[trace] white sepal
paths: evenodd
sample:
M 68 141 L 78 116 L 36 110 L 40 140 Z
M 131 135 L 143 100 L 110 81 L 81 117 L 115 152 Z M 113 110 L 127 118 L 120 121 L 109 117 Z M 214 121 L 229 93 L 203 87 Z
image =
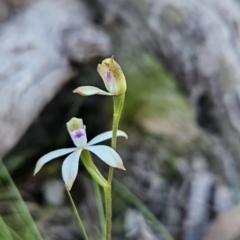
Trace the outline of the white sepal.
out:
M 87 146 L 84 148 L 90 151 L 96 155 L 103 161 L 110 166 L 117 168 L 119 168 L 123 170 L 125 170 L 122 160 L 118 153 L 116 151 L 109 147 L 104 145 L 99 145 L 95 146 Z
M 70 191 L 75 180 L 78 172 L 79 160 L 79 159 L 82 149 L 79 149 L 69 155 L 64 161 L 62 167 L 62 173 L 63 179 L 68 190 L 69 191 Z
M 103 141 L 109 139 L 113 138 L 112 137 L 112 131 L 109 131 L 105 132 L 101 134 L 100 134 L 92 139 L 93 140 L 89 141 L 87 145 L 90 146 Z M 118 130 L 117 133 L 117 137 L 125 137 L 127 139 L 128 137 L 126 133 L 120 130 Z
M 109 96 L 114 95 L 110 93 L 102 90 L 96 87 L 92 86 L 84 86 L 76 88 L 73 92 L 81 95 L 82 96 L 86 96 L 97 95 L 95 94 L 100 95 L 107 95 Z
M 34 171 L 34 175 L 41 169 L 44 164 L 56 158 L 72 152 L 78 148 L 64 148 L 66 149 L 61 149 L 53 151 L 47 154 L 46 154 L 39 159 L 37 163 Z

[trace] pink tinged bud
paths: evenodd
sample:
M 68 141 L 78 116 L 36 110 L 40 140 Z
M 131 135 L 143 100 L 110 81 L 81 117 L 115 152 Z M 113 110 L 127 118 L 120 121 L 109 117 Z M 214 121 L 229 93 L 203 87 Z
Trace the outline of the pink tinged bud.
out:
M 102 78 L 104 82 L 106 89 L 113 95 L 120 95 L 125 93 L 126 91 L 126 82 L 125 77 L 121 68 L 115 61 L 113 57 L 103 60 L 101 64 L 98 64 L 97 69 L 98 72 Z

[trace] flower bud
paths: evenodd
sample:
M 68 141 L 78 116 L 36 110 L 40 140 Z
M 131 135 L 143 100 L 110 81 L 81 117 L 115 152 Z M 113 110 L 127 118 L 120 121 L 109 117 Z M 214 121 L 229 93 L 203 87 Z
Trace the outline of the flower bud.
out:
M 98 64 L 97 69 L 98 72 L 102 78 L 104 82 L 105 86 L 110 93 L 114 95 L 120 95 L 125 93 L 126 91 L 126 82 L 125 77 L 121 68 L 115 61 L 113 57 L 112 57 L 104 60 L 103 60 L 102 64 Z

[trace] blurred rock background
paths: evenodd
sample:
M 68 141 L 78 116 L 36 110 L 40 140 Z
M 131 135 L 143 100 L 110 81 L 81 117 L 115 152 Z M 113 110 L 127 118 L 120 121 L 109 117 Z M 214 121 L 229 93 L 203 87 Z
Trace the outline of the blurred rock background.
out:
M 0 155 L 37 224 L 44 239 L 83 239 L 64 190 L 60 171 L 63 158 L 51 162 L 33 179 L 32 174 L 36 161 L 44 154 L 55 149 L 73 146 L 64 125 L 73 116 L 83 118 L 87 127 L 88 139 L 111 128 L 112 100 L 107 97 L 96 96 L 85 98 L 72 94 L 73 89 L 81 85 L 95 85 L 104 89 L 102 81 L 96 71 L 97 64 L 113 54 L 126 75 L 128 90 L 120 128 L 128 133 L 129 140 L 119 140 L 118 150 L 124 160 L 127 172 L 115 170 L 113 207 L 113 239 L 140 240 L 170 240 L 162 226 L 177 240 L 240 240 L 240 216 L 239 211 L 240 197 L 240 134 L 239 87 L 240 71 L 240 8 L 239 1 L 195 0 L 129 0 L 104 1 L 100 0 L 60 0 L 20 1 L 0 0 Z M 80 163 L 79 175 L 72 192 L 91 239 L 101 239 L 96 194 L 89 175 Z M 0 190 L 0 214 L 3 220 L 13 218 L 14 212 L 5 209 L 16 201 L 8 196 L 9 192 L 2 183 Z M 105 174 L 108 168 L 96 158 L 95 162 Z

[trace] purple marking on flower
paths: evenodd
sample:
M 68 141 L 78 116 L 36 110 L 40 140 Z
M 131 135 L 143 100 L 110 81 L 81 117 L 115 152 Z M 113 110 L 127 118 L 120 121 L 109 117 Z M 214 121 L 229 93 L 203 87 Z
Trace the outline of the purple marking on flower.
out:
M 80 138 L 85 135 L 84 134 L 84 133 L 79 130 L 77 130 L 76 132 L 75 130 L 74 138 Z
M 107 81 L 110 82 L 112 79 L 112 74 L 109 70 L 105 75 Z

